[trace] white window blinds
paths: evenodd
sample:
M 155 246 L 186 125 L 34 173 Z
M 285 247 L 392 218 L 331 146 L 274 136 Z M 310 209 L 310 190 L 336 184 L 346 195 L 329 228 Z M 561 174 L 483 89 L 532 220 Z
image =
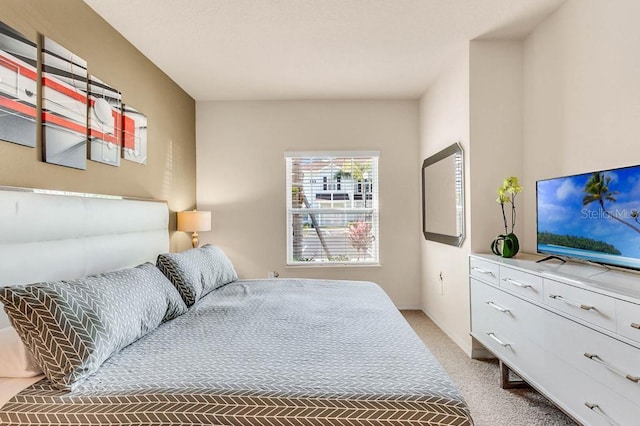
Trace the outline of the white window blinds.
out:
M 303 152 L 301 153 L 286 153 L 287 235 L 287 265 L 309 265 L 378 264 L 379 227 L 378 222 L 378 152 Z

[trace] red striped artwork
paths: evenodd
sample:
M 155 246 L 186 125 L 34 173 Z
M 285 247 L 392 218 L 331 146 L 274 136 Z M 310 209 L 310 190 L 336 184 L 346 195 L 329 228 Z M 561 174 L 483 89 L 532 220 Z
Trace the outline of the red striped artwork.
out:
M 124 105 L 123 110 L 123 158 L 140 164 L 146 164 L 147 160 L 147 116 L 128 105 Z
M 37 61 L 37 51 L 36 44 L 0 21 L 0 140 L 10 142 L 29 147 L 36 147 Z
M 80 169 L 86 169 L 87 149 L 87 87 L 88 79 L 86 61 L 79 57 L 49 38 L 44 36 L 42 54 L 42 111 L 44 160 L 49 163 Z
M 88 130 L 89 142 L 89 160 L 108 164 L 119 167 L 120 163 L 122 140 L 122 112 L 121 93 L 96 77 L 91 76 L 89 80 L 89 126 Z

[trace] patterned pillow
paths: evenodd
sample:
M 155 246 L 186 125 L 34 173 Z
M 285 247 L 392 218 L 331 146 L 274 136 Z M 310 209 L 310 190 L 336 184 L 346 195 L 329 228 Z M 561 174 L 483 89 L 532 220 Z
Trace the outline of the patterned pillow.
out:
M 150 262 L 134 268 L 95 275 L 71 281 L 48 282 L 0 288 L 0 299 L 14 327 L 51 383 L 60 389 L 72 389 L 75 383 L 96 371 L 105 360 L 154 329 L 164 321 L 175 318 L 188 310 L 178 293 L 162 273 Z
M 157 266 L 175 286 L 178 290 L 187 306 L 191 306 L 201 298 L 213 290 L 238 279 L 237 274 L 231 262 L 220 248 L 208 244 L 200 248 L 192 249 L 179 253 L 170 253 L 158 255 Z

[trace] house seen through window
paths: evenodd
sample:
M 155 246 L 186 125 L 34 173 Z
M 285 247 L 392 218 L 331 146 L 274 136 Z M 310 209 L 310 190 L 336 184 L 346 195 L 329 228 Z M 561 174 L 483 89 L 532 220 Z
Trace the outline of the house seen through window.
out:
M 378 212 L 378 152 L 286 152 L 287 234 L 287 265 L 348 264 L 378 264 L 379 239 Z

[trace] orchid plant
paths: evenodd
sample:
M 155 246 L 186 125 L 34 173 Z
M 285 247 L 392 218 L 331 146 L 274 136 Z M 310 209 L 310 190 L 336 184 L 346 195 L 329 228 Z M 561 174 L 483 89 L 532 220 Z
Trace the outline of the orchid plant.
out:
M 511 234 L 513 233 L 516 221 L 516 214 L 515 201 L 516 195 L 522 191 L 523 187 L 519 185 L 518 177 L 512 176 L 504 179 L 503 184 L 497 191 L 498 197 L 496 201 L 501 205 L 505 234 Z M 507 217 L 505 211 L 505 204 L 507 203 L 511 204 L 511 228 L 509 231 Z

